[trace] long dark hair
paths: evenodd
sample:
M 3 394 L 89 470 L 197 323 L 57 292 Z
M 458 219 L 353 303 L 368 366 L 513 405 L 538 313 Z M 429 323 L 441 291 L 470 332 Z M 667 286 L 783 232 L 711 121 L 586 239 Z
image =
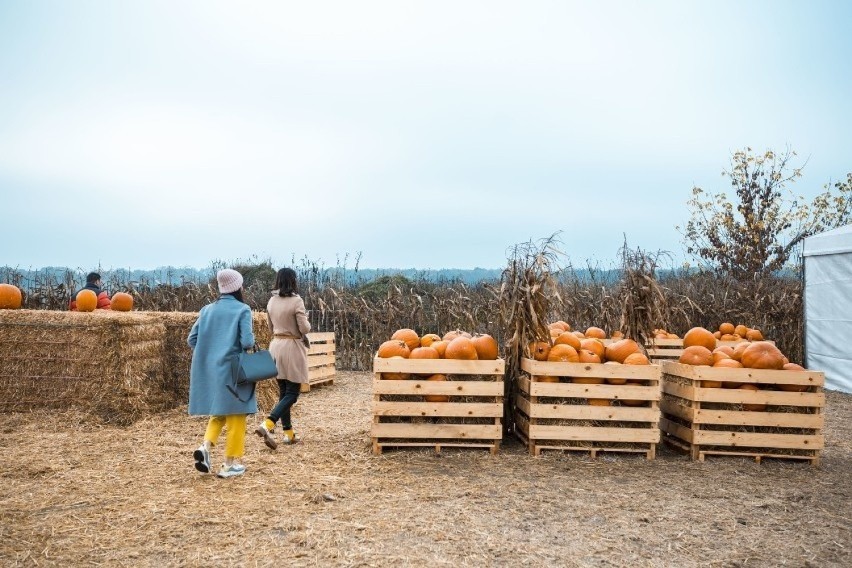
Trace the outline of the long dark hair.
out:
M 239 301 L 243 303 L 245 303 L 242 292 L 242 288 L 234 292 L 224 293 L 221 294 L 221 296 L 228 295 L 232 296 Z
M 290 268 L 283 268 L 278 271 L 276 276 L 275 287 L 278 291 L 278 295 L 284 297 L 298 295 L 297 276 L 295 271 Z

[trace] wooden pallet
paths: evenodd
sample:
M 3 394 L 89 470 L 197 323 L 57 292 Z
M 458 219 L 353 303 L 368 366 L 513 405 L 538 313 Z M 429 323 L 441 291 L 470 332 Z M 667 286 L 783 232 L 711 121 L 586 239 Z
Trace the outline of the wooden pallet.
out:
M 648 358 L 654 362 L 673 361 L 677 361 L 683 353 L 684 350 L 682 337 L 677 339 L 657 339 L 650 341 L 645 345 Z M 729 346 L 734 347 L 740 343 L 748 341 L 743 339 L 738 341 L 717 341 L 717 346 Z M 766 340 L 770 343 L 774 344 L 774 342 Z
M 373 366 L 374 370 L 371 440 L 374 454 L 381 454 L 384 447 L 433 447 L 437 453 L 443 448 L 489 448 L 492 454 L 497 453 L 502 437 L 502 428 L 505 364 L 503 360 L 484 361 L 382 359 L 375 357 Z M 412 373 L 410 380 L 387 380 L 382 378 L 382 373 Z M 446 402 L 425 402 L 423 395 L 446 395 L 451 398 Z M 434 374 L 447 374 L 448 381 L 428 381 L 423 377 Z M 474 397 L 477 402 L 455 402 L 452 397 Z M 405 401 L 395 400 L 401 397 L 406 397 Z M 479 423 L 467 423 L 472 419 Z
M 312 387 L 333 384 L 336 372 L 335 361 L 335 354 L 336 348 L 334 332 L 308 333 L 311 344 L 308 354 L 309 382 L 301 385 L 300 392 L 304 393 L 310 391 Z
M 649 460 L 656 457 L 656 445 L 660 440 L 659 422 L 660 378 L 660 365 L 645 366 L 542 362 L 526 358 L 521 363 L 522 374 L 517 380 L 517 392 L 514 403 L 516 434 L 526 444 L 531 455 L 537 456 L 543 450 L 585 451 L 595 457 L 601 451 L 614 452 L 644 453 Z M 569 377 L 585 377 L 635 380 L 642 384 L 615 385 L 611 384 L 581 384 L 569 382 Z M 621 405 L 622 400 L 643 401 L 640 406 L 592 406 L 587 403 L 588 399 L 607 399 Z M 560 376 L 559 383 L 539 381 L 540 376 Z M 620 422 L 623 427 L 616 427 L 594 424 Z M 548 420 L 559 420 L 560 424 L 543 424 Z
M 737 455 L 754 457 L 758 462 L 765 458 L 780 458 L 806 460 L 818 466 L 820 452 L 824 447 L 824 374 L 820 372 L 714 368 L 665 362 L 663 366 L 663 391 L 661 428 L 665 434 L 665 441 L 689 452 L 693 460 L 703 461 L 706 455 Z M 704 380 L 734 384 L 757 384 L 766 390 L 751 391 L 734 388 L 709 388 L 702 386 Z M 774 390 L 779 385 L 797 385 L 807 387 L 805 393 Z M 767 405 L 767 411 L 741 410 L 743 405 Z M 779 428 L 794 429 L 798 432 L 777 432 Z

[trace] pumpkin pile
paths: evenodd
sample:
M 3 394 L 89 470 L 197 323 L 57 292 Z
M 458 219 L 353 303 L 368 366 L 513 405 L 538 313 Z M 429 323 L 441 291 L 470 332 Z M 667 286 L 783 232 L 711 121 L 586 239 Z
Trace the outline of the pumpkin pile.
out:
M 727 322 L 720 324 L 718 331 L 714 331 L 714 336 L 721 341 L 763 341 L 764 337 L 759 329 L 751 328 L 741 324 L 737 325 Z
M 603 341 L 606 337 L 604 330 L 598 327 L 590 327 L 584 332 L 571 332 L 569 328 L 556 335 L 552 331 L 560 327 L 551 327 L 551 343 L 544 341 L 533 341 L 528 347 L 530 356 L 538 361 L 617 365 L 650 365 L 650 362 L 639 346 L 634 340 L 627 338 L 616 339 L 605 346 Z M 570 382 L 585 384 L 642 385 L 642 381 L 638 379 L 587 377 L 571 377 Z M 612 401 L 608 399 L 588 399 L 588 404 L 598 406 L 610 406 Z M 559 377 L 542 375 L 535 378 L 540 382 L 560 382 Z M 643 405 L 644 401 L 638 400 L 621 400 L 622 404 L 633 406 Z
M 473 334 L 460 330 L 451 331 L 441 336 L 432 333 L 419 336 L 414 330 L 406 328 L 395 331 L 390 340 L 382 343 L 379 347 L 377 357 L 382 358 L 430 359 L 479 360 L 495 360 L 499 357 L 497 341 L 491 336 L 487 334 Z M 409 373 L 384 373 L 382 379 L 409 379 Z
M 658 328 L 653 330 L 655 339 L 681 339 L 677 334 L 671 333 L 666 330 L 662 328 Z
M 84 289 L 77 293 L 75 299 L 71 300 L 69 304 L 69 310 L 83 312 L 91 312 L 97 309 L 103 309 L 107 310 L 111 309 L 111 301 L 107 293 L 103 291 L 98 294 L 91 290 Z
M 13 285 L 4 283 L 0 285 L 0 309 L 20 309 L 22 304 L 22 293 L 20 289 Z
M 594 326 L 588 327 L 585 332 L 576 330 L 572 332 L 571 325 L 560 319 L 559 321 L 548 324 L 552 344 L 562 333 L 569 333 L 581 339 L 588 338 L 606 339 L 608 337 L 606 333 L 602 328 Z M 609 337 L 612 339 L 622 339 L 624 336 L 620 330 L 613 330 Z
M 711 351 L 705 345 L 695 345 L 685 348 L 679 363 L 718 368 L 743 369 L 756 369 L 802 371 L 806 370 L 801 365 L 790 363 L 788 358 L 772 343 L 765 341 L 755 341 L 751 342 L 742 342 L 733 347 L 725 345 L 716 347 Z M 807 385 L 790 385 L 784 384 L 770 385 L 761 385 L 729 381 L 713 381 L 703 380 L 700 385 L 704 388 L 718 388 L 752 390 L 764 390 L 777 388 L 784 391 L 793 392 L 802 392 L 807 389 Z M 762 411 L 766 410 L 766 404 L 743 404 L 743 410 Z

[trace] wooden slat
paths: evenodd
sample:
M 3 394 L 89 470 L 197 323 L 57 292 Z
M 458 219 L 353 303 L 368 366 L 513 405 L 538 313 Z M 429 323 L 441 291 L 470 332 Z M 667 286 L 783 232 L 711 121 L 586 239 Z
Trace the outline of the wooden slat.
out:
M 695 401 L 695 388 L 690 386 L 686 386 L 676 383 L 664 381 L 662 385 L 662 393 L 669 394 L 686 400 Z
M 687 421 L 693 422 L 695 409 L 662 399 L 660 403 L 660 408 L 663 413 L 672 415 Z
M 693 440 L 693 431 L 689 428 L 663 417 L 662 417 L 659 424 L 660 426 L 660 430 L 674 436 L 679 439 L 691 444 Z
M 778 454 L 759 452 L 739 452 L 716 450 L 701 450 L 699 453 L 703 455 L 741 456 L 760 458 L 765 458 L 782 459 L 805 460 L 813 461 L 818 459 L 816 452 L 812 455 L 800 455 Z
M 415 360 L 405 359 L 381 358 L 375 357 L 373 367 L 374 372 L 404 372 L 420 374 L 464 374 L 487 375 L 503 375 L 505 368 L 505 362 L 501 359 L 496 360 L 470 361 L 443 359 L 434 359 L 430 360 L 422 359 Z
M 736 447 L 799 449 L 819 450 L 824 448 L 824 437 L 819 435 L 778 434 L 758 433 L 728 432 L 705 430 L 693 431 L 693 443 L 700 446 L 706 445 Z
M 781 384 L 802 385 L 818 387 L 824 385 L 824 373 L 817 371 L 797 371 L 754 369 L 729 369 L 687 365 L 675 362 L 663 362 L 661 371 L 665 374 L 693 380 L 707 380 L 769 384 Z
M 650 422 L 658 422 L 660 415 L 659 409 L 649 408 L 615 407 L 605 407 L 581 405 L 554 405 L 538 403 L 532 405 L 527 415 L 533 418 L 615 421 Z
M 514 416 L 515 418 L 516 425 L 520 430 L 523 435 L 528 438 L 530 425 L 528 420 L 522 416 L 521 416 L 516 413 Z
M 335 364 L 336 359 L 334 355 L 318 355 L 316 356 L 308 357 L 308 361 L 309 367 L 315 367 L 325 365 L 331 365 Z
M 377 423 L 373 423 L 371 430 L 371 437 L 380 438 L 418 438 L 447 439 L 493 439 L 498 440 L 502 438 L 502 426 L 497 424 L 481 425 L 431 424 Z
M 308 373 L 309 381 L 310 382 L 320 379 L 336 375 L 336 370 L 334 366 L 322 366 L 324 367 L 310 368 Z
M 334 332 L 311 332 L 307 334 L 307 335 L 311 343 L 318 342 L 334 342 L 335 338 Z
M 490 443 L 486 444 L 480 443 L 470 443 L 426 442 L 405 442 L 381 441 L 376 444 L 381 447 L 435 447 L 436 449 L 443 448 L 495 448 L 495 443 Z
M 824 415 L 820 414 L 789 413 L 767 412 L 734 411 L 700 409 L 695 411 L 693 422 L 697 424 L 716 424 L 773 427 L 781 427 L 811 429 L 822 429 L 824 425 Z
M 432 381 L 410 380 L 373 380 L 373 394 L 421 395 L 426 394 L 466 396 L 502 396 L 504 393 L 503 382 L 471 381 Z
M 334 353 L 336 350 L 336 345 L 332 343 L 328 343 L 324 344 L 320 343 L 321 344 L 312 344 L 310 349 L 308 351 L 308 358 L 310 359 L 312 356 L 317 355 L 329 353 Z
M 702 402 L 711 402 L 735 404 L 743 403 L 752 404 L 763 404 L 779 406 L 823 407 L 825 403 L 825 393 L 819 393 L 771 391 L 762 390 L 756 391 L 737 389 L 709 388 L 696 388 L 694 400 Z
M 518 386 L 522 393 L 523 392 L 529 394 L 531 381 L 528 377 L 524 376 L 520 376 L 518 379 Z
M 524 396 L 520 394 L 516 394 L 515 403 L 516 408 L 522 411 L 526 416 L 531 417 L 531 403 Z
M 536 361 L 525 357 L 521 362 L 521 369 L 532 375 L 548 375 L 552 376 L 612 378 L 643 379 L 649 380 L 661 378 L 661 367 L 657 365 L 608 365 L 601 363 L 573 363 Z
M 656 428 L 634 428 L 559 426 L 542 425 L 532 424 L 530 428 L 529 436 L 531 440 L 566 440 L 600 442 L 630 442 L 653 443 L 660 442 L 660 430 Z
M 548 397 L 581 398 L 642 400 L 659 400 L 661 395 L 659 386 L 621 385 L 609 385 L 605 384 L 597 385 L 566 383 L 532 382 L 530 389 L 531 396 Z
M 503 403 L 448 403 L 408 402 L 382 401 L 373 401 L 373 415 L 382 416 L 420 416 L 443 417 L 484 417 L 491 418 L 503 416 Z

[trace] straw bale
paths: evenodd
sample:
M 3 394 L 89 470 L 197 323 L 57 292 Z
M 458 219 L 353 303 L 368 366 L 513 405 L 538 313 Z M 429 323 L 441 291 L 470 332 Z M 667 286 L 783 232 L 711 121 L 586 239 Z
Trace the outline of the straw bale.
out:
M 0 360 L 4 361 L 0 374 L 0 407 L 5 411 L 28 411 L 38 408 L 79 408 L 100 416 L 108 422 L 127 423 L 147 414 L 173 406 L 165 391 L 162 358 L 165 327 L 143 313 L 99 311 L 91 313 L 26 310 L 0 311 Z

